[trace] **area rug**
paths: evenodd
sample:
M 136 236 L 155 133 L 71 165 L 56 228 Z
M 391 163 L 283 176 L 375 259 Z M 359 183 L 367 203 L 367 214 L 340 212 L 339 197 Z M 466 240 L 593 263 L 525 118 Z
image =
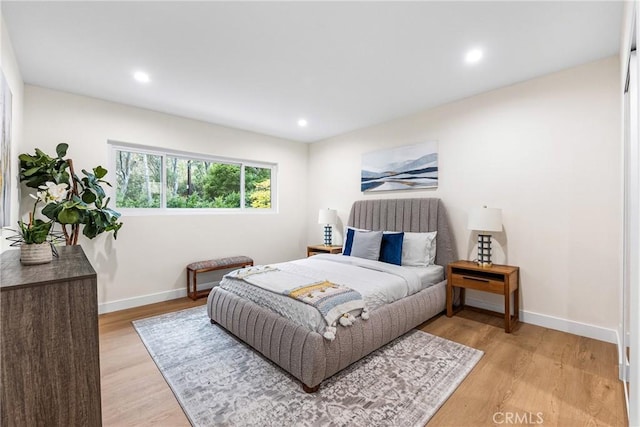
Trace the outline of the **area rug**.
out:
M 328 426 L 424 426 L 470 372 L 482 356 L 483 352 L 416 330 L 411 331 L 323 382 L 318 392 L 306 394 L 297 380 L 218 326 L 211 324 L 203 306 L 132 322 L 137 331 L 193 426 Z

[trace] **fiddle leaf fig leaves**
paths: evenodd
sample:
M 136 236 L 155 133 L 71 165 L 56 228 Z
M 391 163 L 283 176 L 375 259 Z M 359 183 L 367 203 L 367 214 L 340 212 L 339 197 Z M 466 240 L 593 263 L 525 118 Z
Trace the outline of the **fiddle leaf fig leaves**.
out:
M 84 191 L 82 197 L 83 202 L 89 204 L 93 203 L 97 201 L 97 198 L 95 194 L 89 190 L 90 191 Z
M 102 233 L 112 231 L 115 239 L 123 224 L 119 221 L 120 213 L 107 208 L 110 199 L 108 199 L 102 185 L 112 186 L 109 182 L 103 180 L 109 171 L 101 166 L 96 166 L 89 172 L 85 169 L 80 169 L 85 177 L 80 178 L 74 173 L 71 160 L 65 159 L 69 148 L 69 144 L 61 143 L 56 146 L 56 157 L 51 157 L 37 147 L 34 155 L 24 153 L 19 155 L 20 167 L 20 181 L 30 188 L 37 188 L 49 182 L 57 184 L 64 183 L 68 185 L 68 194 L 65 200 L 47 203 L 42 210 L 42 214 L 55 222 L 65 225 L 84 226 L 83 234 L 89 238 L 93 238 Z M 47 228 L 45 235 L 49 232 Z
M 57 144 L 56 151 L 58 158 L 62 158 L 67 155 L 66 154 L 68 149 L 68 144 L 64 143 Z
M 66 208 L 62 207 L 64 208 L 58 213 L 57 218 L 57 222 L 64 224 L 75 224 L 80 222 L 80 215 L 79 210 L 72 208 Z
M 97 166 L 97 167 L 93 169 L 95 177 L 98 179 L 100 179 L 107 175 L 107 170 L 105 169 L 101 166 Z

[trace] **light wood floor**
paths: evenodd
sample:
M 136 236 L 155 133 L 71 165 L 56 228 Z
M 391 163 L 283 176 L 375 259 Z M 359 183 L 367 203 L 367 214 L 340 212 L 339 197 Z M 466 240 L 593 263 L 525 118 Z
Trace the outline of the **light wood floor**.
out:
M 627 426 L 622 383 L 617 378 L 617 353 L 615 345 L 526 324 L 519 324 L 512 334 L 504 334 L 501 319 L 480 312 L 464 310 L 454 317 L 439 316 L 421 326 L 422 330 L 484 351 L 485 355 L 471 373 L 431 420 L 429 426 L 545 425 L 550 426 Z M 205 299 L 194 302 L 186 298 L 108 314 L 100 315 L 100 337 L 103 422 L 105 426 L 190 426 L 175 398 L 131 325 L 132 320 L 204 304 Z

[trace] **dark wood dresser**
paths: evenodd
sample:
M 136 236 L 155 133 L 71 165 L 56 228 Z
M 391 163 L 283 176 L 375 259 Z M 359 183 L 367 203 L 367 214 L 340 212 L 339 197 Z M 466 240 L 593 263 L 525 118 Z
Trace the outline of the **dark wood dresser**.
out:
M 1 380 L 0 426 L 101 426 L 101 408 L 96 273 L 79 245 L 58 247 L 59 257 L 48 264 L 28 266 L 20 265 L 20 250 L 10 250 L 2 253 L 0 264 L 0 318 L 1 340 L 0 348 Z

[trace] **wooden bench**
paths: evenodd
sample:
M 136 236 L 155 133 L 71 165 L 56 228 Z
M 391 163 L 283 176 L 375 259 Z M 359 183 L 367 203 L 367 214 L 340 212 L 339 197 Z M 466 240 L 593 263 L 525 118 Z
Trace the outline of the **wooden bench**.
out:
M 196 300 L 199 298 L 208 296 L 210 289 L 197 290 L 197 278 L 198 274 L 217 270 L 221 270 L 220 280 L 224 274 L 225 274 L 231 270 L 248 266 L 253 266 L 253 261 L 251 258 L 244 256 L 237 256 L 233 257 L 228 257 L 196 262 L 187 265 L 187 291 L 188 295 L 192 300 Z

